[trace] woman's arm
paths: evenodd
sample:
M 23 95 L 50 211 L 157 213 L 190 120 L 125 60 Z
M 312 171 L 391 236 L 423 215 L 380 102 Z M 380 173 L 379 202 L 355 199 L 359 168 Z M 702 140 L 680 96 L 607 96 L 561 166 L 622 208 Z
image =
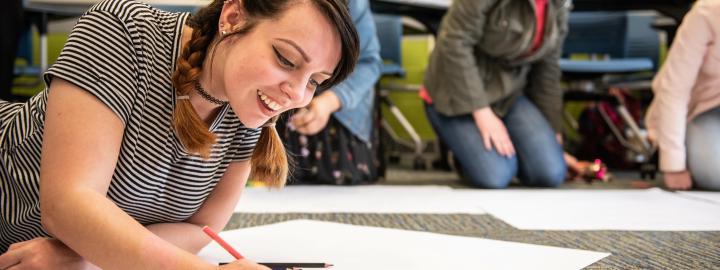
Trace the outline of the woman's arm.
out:
M 486 92 L 484 80 L 481 74 L 477 57 L 475 53 L 475 48 L 480 42 L 484 36 L 490 8 L 498 1 L 495 0 L 455 0 L 451 5 L 443 19 L 436 39 L 436 43 L 430 58 L 425 80 L 425 84 L 432 96 L 435 90 L 451 96 L 452 108 L 442 106 L 438 96 L 434 97 L 436 109 L 446 115 L 455 115 L 468 114 L 490 106 L 490 100 Z
M 360 54 L 354 70 L 345 80 L 328 91 L 334 93 L 335 98 L 339 99 L 339 106 L 335 108 L 331 107 L 335 111 L 342 109 L 354 110 L 359 106 L 363 106 L 367 103 L 361 101 L 367 98 L 373 99 L 374 95 L 374 85 L 379 78 L 382 65 L 382 60 L 380 56 L 380 47 L 375 24 L 368 0 L 356 0 L 352 1 L 348 1 L 349 8 L 353 21 L 358 33 L 360 44 Z M 359 109 L 372 110 L 368 107 Z
M 524 92 L 531 101 L 536 105 L 556 133 L 562 132 L 563 91 L 560 85 L 561 73 L 559 62 L 562 46 L 558 45 L 542 59 L 532 65 L 529 80 L 529 90 Z M 561 45 L 563 39 L 558 41 Z
M 47 231 L 83 257 L 104 269 L 215 269 L 212 265 L 162 239 L 137 222 L 108 199 L 106 195 L 119 153 L 124 127 L 120 119 L 107 107 L 86 91 L 56 77 L 51 84 L 46 114 L 40 174 L 40 200 L 43 224 Z
M 549 50 L 544 57 L 532 64 L 528 83 L 530 88 L 525 94 L 528 96 L 543 114 L 548 121 L 555 132 L 559 134 L 562 130 L 563 90 L 561 89 L 560 82 L 562 74 L 559 63 L 562 53 L 562 46 L 567 35 L 568 27 L 568 18 L 570 10 L 568 6 L 563 5 L 558 7 L 554 17 L 547 17 L 546 23 L 551 23 L 556 25 L 558 34 L 557 34 L 554 47 Z M 553 42 L 548 40 L 542 42 Z
M 686 170 L 686 155 L 685 140 L 688 112 L 688 106 L 695 83 L 708 50 L 708 44 L 712 43 L 714 33 L 706 16 L 717 16 L 708 11 L 703 1 L 699 1 L 684 18 L 664 63 L 653 81 L 652 88 L 654 95 L 646 120 L 651 138 L 659 145 L 659 166 L 661 171 L 668 172 L 681 172 Z
M 220 181 L 198 211 L 184 223 L 170 223 L 154 224 L 146 227 L 151 231 L 162 238 L 179 247 L 194 254 L 210 242 L 210 238 L 201 231 L 202 226 L 206 225 L 219 232 L 229 221 L 239 200 L 250 173 L 250 161 L 232 162 Z

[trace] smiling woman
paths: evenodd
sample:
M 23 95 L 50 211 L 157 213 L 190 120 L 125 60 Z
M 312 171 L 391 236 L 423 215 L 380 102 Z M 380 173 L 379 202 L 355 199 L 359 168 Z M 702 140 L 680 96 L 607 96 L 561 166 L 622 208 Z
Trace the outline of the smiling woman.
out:
M 25 103 L 0 102 L 0 253 L 0 268 L 43 269 L 84 269 L 98 266 L 104 269 L 218 269 L 193 254 L 209 242 L 200 229 L 204 224 L 220 231 L 229 219 L 250 173 L 274 186 L 283 186 L 287 172 L 287 163 L 283 147 L 272 124 L 279 114 L 289 109 L 306 106 L 316 89 L 325 89 L 341 81 L 353 70 L 358 54 L 358 38 L 343 0 L 247 0 L 215 1 L 195 15 L 164 12 L 132 0 L 106 0 L 95 5 L 79 19 L 57 61 L 45 75 L 46 89 Z M 268 269 L 247 260 L 242 260 L 221 267 L 225 269 Z
M 317 88 L 327 88 L 343 80 L 351 70 L 358 53 L 343 46 L 328 46 L 315 40 L 327 40 L 336 45 L 354 43 L 357 48 L 357 37 L 344 34 L 351 31 L 339 31 L 331 27 L 355 29 L 340 20 L 332 1 L 315 1 L 308 4 L 304 1 L 222 2 L 217 1 L 201 11 L 190 22 L 193 30 L 181 56 L 180 67 L 176 70 L 173 79 L 178 88 L 178 96 L 191 95 L 191 99 L 179 101 L 175 111 L 174 125 L 183 144 L 191 151 L 207 156 L 215 137 L 207 129 L 202 118 L 212 119 L 212 107 L 197 113 L 192 112 L 192 93 L 199 89 L 198 93 L 206 93 L 202 84 L 211 89 L 212 94 L 199 95 L 207 101 L 216 96 L 229 102 L 245 126 L 256 127 L 267 121 L 274 123 L 278 114 L 288 109 L 307 106 Z M 275 180 L 269 184 L 273 186 L 282 185 L 287 177 L 286 155 L 281 144 L 273 127 L 268 125 L 262 134 L 253 158 L 253 178 L 266 181 Z M 286 10 L 280 20 L 269 20 L 274 14 Z M 215 36 L 218 30 L 221 35 L 216 39 L 205 38 L 208 34 Z M 210 54 L 209 60 L 204 56 L 207 50 Z M 241 84 L 237 82 L 254 82 L 251 84 Z M 209 72 L 196 72 L 205 68 Z M 219 28 L 214 24 L 219 21 Z M 196 98 L 198 103 L 204 102 Z M 250 31 L 257 27 L 257 31 Z

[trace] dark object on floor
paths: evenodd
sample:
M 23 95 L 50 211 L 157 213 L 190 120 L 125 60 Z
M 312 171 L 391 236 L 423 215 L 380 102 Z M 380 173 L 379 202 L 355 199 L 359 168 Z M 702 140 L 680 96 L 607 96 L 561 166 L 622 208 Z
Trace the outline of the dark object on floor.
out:
M 608 171 L 607 167 L 600 159 L 596 159 L 592 162 L 586 161 L 578 161 L 576 160 L 574 164 L 568 164 L 569 168 L 567 178 L 572 181 L 584 181 L 590 184 L 596 181 L 607 182 L 612 181 L 612 175 Z

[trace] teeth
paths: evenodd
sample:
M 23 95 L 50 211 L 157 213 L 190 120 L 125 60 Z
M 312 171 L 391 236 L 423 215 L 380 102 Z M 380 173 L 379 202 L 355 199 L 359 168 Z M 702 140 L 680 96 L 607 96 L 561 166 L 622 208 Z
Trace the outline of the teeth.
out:
M 274 110 L 275 110 L 279 109 L 280 105 L 273 101 L 270 101 L 268 105 Z
M 273 101 L 265 95 L 263 94 L 258 90 L 258 94 L 260 97 L 260 98 L 266 106 L 273 110 L 277 110 L 280 109 L 280 105 Z

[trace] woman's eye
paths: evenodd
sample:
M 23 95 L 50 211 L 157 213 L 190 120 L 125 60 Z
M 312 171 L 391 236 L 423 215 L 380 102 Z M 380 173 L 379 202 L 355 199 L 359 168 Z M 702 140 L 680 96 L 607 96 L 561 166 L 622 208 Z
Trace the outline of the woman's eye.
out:
M 313 89 L 317 89 L 319 87 L 320 83 L 319 83 L 314 79 L 310 79 L 308 85 L 309 83 L 309 86 Z
M 279 62 L 284 66 L 285 66 L 289 68 L 295 68 L 295 64 L 290 61 L 279 52 L 275 46 L 273 46 L 273 51 L 274 51 Z

